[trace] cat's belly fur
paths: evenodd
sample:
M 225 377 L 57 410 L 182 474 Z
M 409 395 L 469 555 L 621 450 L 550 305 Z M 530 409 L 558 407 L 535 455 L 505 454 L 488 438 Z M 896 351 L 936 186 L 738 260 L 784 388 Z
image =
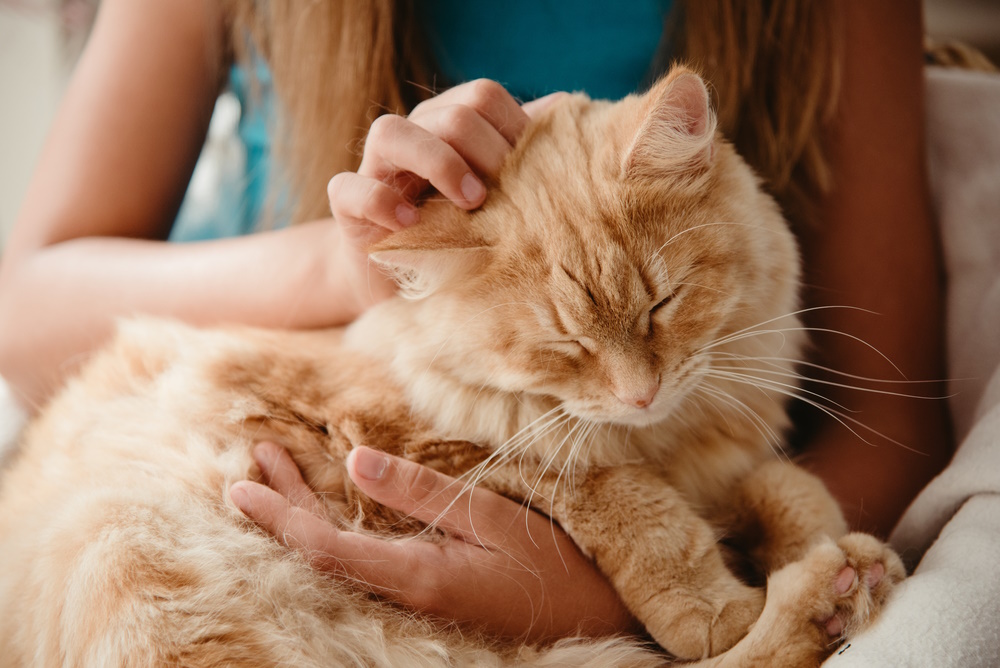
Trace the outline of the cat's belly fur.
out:
M 410 416 L 397 391 L 371 361 L 338 350 L 338 334 L 292 334 L 245 331 L 238 333 L 202 332 L 175 324 L 130 322 L 111 349 L 101 352 L 29 428 L 21 457 L 3 479 L 0 494 L 0 629 L 1 665 L 154 665 L 161 664 L 334 665 L 360 662 L 375 665 L 416 665 L 433 656 L 461 663 L 495 664 L 505 652 L 390 608 L 317 573 L 302 559 L 250 524 L 228 500 L 227 487 L 256 473 L 249 450 L 262 438 L 273 438 L 291 447 L 309 482 L 334 502 L 351 494 L 342 463 L 351 439 L 400 452 L 429 436 Z M 599 647 L 563 647 L 567 661 L 601 661 Z M 437 461 L 439 468 L 469 468 L 470 462 Z M 632 659 L 644 662 L 647 653 L 635 648 Z

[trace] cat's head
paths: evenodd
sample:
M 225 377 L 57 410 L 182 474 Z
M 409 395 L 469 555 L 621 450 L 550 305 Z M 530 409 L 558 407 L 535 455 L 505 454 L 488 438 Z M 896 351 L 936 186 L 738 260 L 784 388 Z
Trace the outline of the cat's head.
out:
M 705 371 L 724 358 L 728 366 L 744 355 L 797 357 L 797 338 L 739 336 L 740 331 L 783 317 L 795 310 L 799 267 L 794 241 L 774 202 L 760 190 L 757 178 L 718 134 L 705 83 L 688 69 L 676 68 L 647 93 L 612 104 L 570 94 L 549 106 L 533 121 L 505 163 L 483 207 L 470 213 L 442 201 L 425 204 L 421 224 L 395 234 L 373 247 L 372 257 L 398 277 L 404 296 L 419 303 L 419 323 L 409 346 L 426 346 L 426 363 L 474 388 L 548 398 L 573 415 L 593 421 L 642 426 L 663 420 L 706 378 Z

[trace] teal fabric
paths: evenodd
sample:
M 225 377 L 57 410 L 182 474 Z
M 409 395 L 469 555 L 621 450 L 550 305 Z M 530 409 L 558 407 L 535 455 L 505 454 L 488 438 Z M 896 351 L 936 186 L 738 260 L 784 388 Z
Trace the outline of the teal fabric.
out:
M 652 64 L 663 35 L 664 18 L 670 10 L 673 0 L 633 0 L 614 2 L 603 0 L 508 0 L 502 3 L 466 0 L 419 0 L 416 5 L 438 67 L 446 85 L 483 77 L 497 80 L 523 102 L 557 90 L 582 91 L 595 98 L 618 99 L 640 88 L 650 77 Z
M 253 232 L 261 213 L 270 178 L 270 139 L 268 126 L 273 113 L 274 98 L 270 71 L 263 61 L 257 60 L 252 85 L 247 70 L 236 66 L 231 69 L 228 88 L 239 100 L 241 111 L 237 133 L 245 154 L 240 175 L 231 175 L 230 179 L 238 182 L 223 184 L 222 192 L 217 193 L 217 206 L 209 210 L 199 209 L 187 197 L 171 230 L 169 240 L 177 242 L 187 242 L 244 235 Z M 226 165 L 215 166 L 224 169 Z
M 438 67 L 439 88 L 482 77 L 498 80 L 522 102 L 558 90 L 583 91 L 595 98 L 618 99 L 643 87 L 655 74 L 652 68 L 662 48 L 664 19 L 672 7 L 672 0 L 509 0 L 502 2 L 479 0 L 417 0 L 415 5 Z M 251 233 L 257 225 L 271 176 L 269 124 L 275 104 L 268 65 L 259 59 L 254 65 L 254 88 L 246 69 L 233 67 L 228 85 L 243 107 L 237 133 L 245 148 L 246 162 L 237 205 L 212 213 L 192 212 L 183 206 L 170 237 L 173 241 L 191 241 Z

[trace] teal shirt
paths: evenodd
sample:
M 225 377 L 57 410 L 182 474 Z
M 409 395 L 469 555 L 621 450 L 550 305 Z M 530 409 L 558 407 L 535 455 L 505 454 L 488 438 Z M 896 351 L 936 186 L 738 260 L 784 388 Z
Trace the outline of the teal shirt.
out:
M 503 2 L 478 2 L 467 0 L 418 0 L 416 6 L 440 74 L 451 84 L 478 78 L 499 80 L 515 97 L 525 101 L 559 90 L 585 92 L 593 98 L 619 99 L 640 88 L 653 77 L 652 66 L 662 41 L 664 20 L 672 5 L 672 0 L 631 0 L 616 2 L 604 0 L 507 0 Z
M 663 26 L 673 0 L 627 0 L 613 3 L 606 0 L 509 0 L 500 3 L 477 0 L 418 0 L 414 3 L 438 69 L 438 88 L 481 77 L 497 80 L 522 102 L 559 90 L 582 91 L 595 98 L 618 99 L 645 86 L 654 78 L 653 64 L 664 61 Z M 274 103 L 269 70 L 262 61 L 254 67 L 261 96 L 251 97 L 247 71 L 234 66 L 228 84 L 243 106 L 238 132 L 246 153 L 246 164 L 241 185 L 240 204 L 210 214 L 182 208 L 170 237 L 173 241 L 189 241 L 252 233 L 261 212 L 270 177 L 270 140 L 268 125 Z

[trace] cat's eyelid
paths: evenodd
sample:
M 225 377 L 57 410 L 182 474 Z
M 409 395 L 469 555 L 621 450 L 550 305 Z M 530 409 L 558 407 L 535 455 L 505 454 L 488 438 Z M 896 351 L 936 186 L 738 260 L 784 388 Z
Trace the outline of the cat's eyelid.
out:
M 669 294 L 658 302 L 652 305 L 649 310 L 650 314 L 654 313 L 659 310 L 673 302 L 676 298 L 678 294 L 678 290 L 674 290 Z
M 574 346 L 587 353 L 592 353 L 595 346 L 596 342 L 588 337 L 568 337 L 566 338 L 555 339 L 549 342 L 550 344 L 564 346 Z

